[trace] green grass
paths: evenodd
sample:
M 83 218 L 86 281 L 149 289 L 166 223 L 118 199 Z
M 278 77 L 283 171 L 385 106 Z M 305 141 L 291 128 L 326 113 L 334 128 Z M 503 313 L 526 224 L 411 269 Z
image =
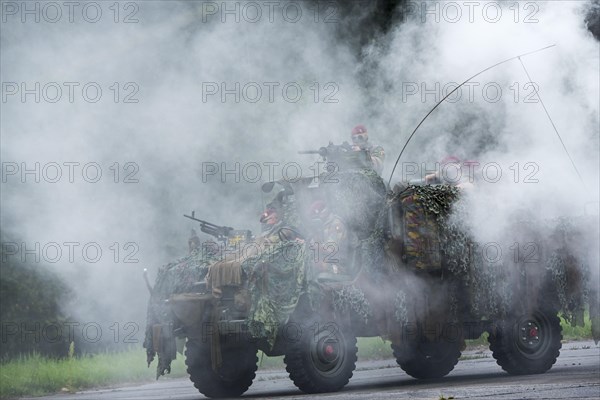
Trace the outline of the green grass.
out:
M 26 356 L 0 364 L 0 398 L 8 398 L 29 395 L 34 396 L 62 391 L 72 391 L 87 388 L 127 383 L 151 381 L 155 379 L 156 361 L 148 368 L 145 361 L 145 351 L 141 349 L 131 349 L 127 351 L 116 353 L 107 353 L 77 357 L 59 360 L 46 358 L 37 354 Z M 177 377 L 186 375 L 182 356 L 173 362 L 171 375 Z
M 370 337 L 366 338 L 358 338 L 358 360 L 373 360 L 388 359 L 393 358 L 393 354 L 390 341 L 385 341 L 379 337 Z
M 285 371 L 285 365 L 283 361 L 283 356 L 267 357 L 261 350 L 258 353 L 259 364 L 258 362 L 259 369 L 274 370 L 278 370 Z
M 574 327 L 568 322 L 563 318 L 561 316 L 561 321 L 563 340 L 592 340 L 591 326 L 591 322 L 589 313 L 587 310 L 584 314 L 585 327 L 578 326 Z

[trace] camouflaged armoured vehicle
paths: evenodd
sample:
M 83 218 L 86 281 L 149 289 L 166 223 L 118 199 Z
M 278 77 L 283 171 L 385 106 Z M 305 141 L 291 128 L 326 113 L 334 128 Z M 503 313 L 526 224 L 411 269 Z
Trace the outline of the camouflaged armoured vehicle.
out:
M 343 387 L 352 375 L 357 358 L 356 336 L 379 336 L 379 331 L 371 319 L 379 307 L 370 304 L 357 281 L 375 289 L 369 273 L 372 264 L 383 264 L 383 226 L 387 192 L 384 182 L 368 165 L 368 152 L 350 152 L 349 145 L 324 147 L 320 153 L 336 160 L 334 168 L 317 177 L 302 178 L 292 182 L 283 180 L 264 184 L 262 190 L 270 207 L 276 207 L 283 217 L 282 222 L 261 236 L 251 239 L 226 227 L 216 227 L 225 244 L 196 247 L 187 257 L 160 269 L 151 293 L 148 311 L 145 346 L 149 365 L 158 353 L 157 376 L 170 371 L 170 365 L 185 338 L 185 357 L 190 377 L 200 392 L 210 397 L 239 396 L 247 390 L 255 376 L 258 349 L 270 356 L 283 355 L 291 379 L 304 392 L 311 393 L 335 391 Z M 340 243 L 323 241 L 323 222 L 314 221 L 314 204 L 323 204 L 343 222 L 343 229 L 352 234 L 352 240 L 344 243 L 344 254 L 340 254 Z M 270 239 L 267 244 L 261 239 L 266 236 Z
M 594 260 L 594 250 L 578 247 L 578 234 L 596 232 L 568 219 L 546 223 L 545 231 L 528 229 L 533 225 L 525 221 L 514 229 L 518 243 L 535 245 L 535 252 L 523 247 L 517 256 L 496 261 L 485 256 L 460 224 L 460 189 L 446 185 L 397 187 L 391 191 L 370 167 L 368 152 L 353 152 L 346 146 L 330 146 L 317 151 L 331 164 L 325 173 L 291 182 L 283 180 L 263 185 L 263 190 L 282 211 L 284 222 L 272 233 L 277 239 L 257 251 L 253 246 L 260 241 L 230 229 L 220 231 L 226 245 L 196 247 L 189 256 L 162 268 L 151 291 L 145 344 L 149 364 L 158 353 L 157 377 L 170 370 L 170 364 L 185 341 L 186 366 L 196 389 L 210 397 L 229 397 L 242 395 L 252 383 L 257 367 L 257 350 L 269 356 L 284 355 L 285 366 L 294 384 L 306 393 L 339 391 L 351 378 L 357 358 L 356 337 L 381 337 L 390 341 L 399 366 L 414 378 L 439 378 L 449 373 L 458 361 L 466 339 L 475 339 L 488 331 L 490 346 L 499 365 L 511 374 L 544 373 L 558 358 L 561 342 L 560 311 L 574 324 L 582 324 L 584 305 L 589 304 L 595 338 L 599 335 L 598 294 L 585 263 Z M 325 204 L 341 224 L 342 233 L 335 242 L 323 242 L 323 223 L 314 222 L 314 204 Z M 223 248 L 238 256 L 235 260 L 223 256 Z M 251 255 L 242 253 L 252 247 Z

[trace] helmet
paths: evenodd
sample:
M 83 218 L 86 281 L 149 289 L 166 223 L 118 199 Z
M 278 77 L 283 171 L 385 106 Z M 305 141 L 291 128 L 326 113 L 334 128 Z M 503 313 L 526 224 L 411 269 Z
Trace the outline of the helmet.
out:
M 368 135 L 367 130 L 365 126 L 361 124 L 359 124 L 352 129 L 351 134 L 352 140 L 354 144 L 360 144 L 366 142 L 368 139 Z

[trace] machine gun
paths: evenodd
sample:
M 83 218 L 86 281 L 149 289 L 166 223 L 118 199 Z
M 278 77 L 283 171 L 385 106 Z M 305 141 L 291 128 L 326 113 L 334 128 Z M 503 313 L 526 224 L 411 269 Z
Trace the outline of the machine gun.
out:
M 344 142 L 340 145 L 335 145 L 330 141 L 327 147 L 322 147 L 318 150 L 299 151 L 298 154 L 318 154 L 325 159 L 337 155 L 353 151 L 352 146 L 348 142 Z
M 200 223 L 200 227 L 201 231 L 210 235 L 227 244 L 230 234 L 234 231 L 234 228 L 225 226 L 219 226 L 206 221 L 195 218 L 195 211 L 192 211 L 191 215 L 184 215 L 184 217 L 191 219 Z
M 322 147 L 318 150 L 299 151 L 298 154 L 318 154 L 326 161 L 335 165 L 337 169 L 366 168 L 372 168 L 370 152 L 366 149 L 354 150 L 352 146 L 346 141 L 339 145 L 335 145 L 331 141 L 327 147 Z

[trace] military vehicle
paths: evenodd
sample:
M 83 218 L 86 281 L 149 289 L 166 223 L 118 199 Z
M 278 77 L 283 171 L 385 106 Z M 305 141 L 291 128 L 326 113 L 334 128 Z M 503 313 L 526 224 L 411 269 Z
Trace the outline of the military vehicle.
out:
M 475 243 L 460 222 L 461 213 L 469 212 L 460 203 L 460 189 L 448 185 L 398 186 L 391 191 L 371 168 L 368 151 L 353 152 L 349 145 L 330 145 L 317 151 L 328 164 L 325 173 L 292 181 L 280 180 L 262 185 L 263 194 L 270 197 L 267 208 L 277 210 L 282 220 L 256 239 L 247 232 L 200 222 L 202 230 L 215 236 L 223 243 L 193 248 L 189 256 L 161 269 L 151 293 L 145 344 L 149 364 L 158 353 L 157 377 L 170 371 L 170 363 L 185 338 L 186 363 L 192 382 L 199 391 L 209 397 L 234 397 L 246 392 L 256 375 L 258 349 L 268 356 L 283 355 L 287 370 L 295 385 L 306 393 L 339 391 L 351 379 L 357 358 L 357 337 L 381 337 L 390 341 L 399 366 L 411 376 L 423 379 L 443 377 L 451 371 L 459 360 L 466 339 L 475 339 L 488 331 L 490 346 L 499 365 L 510 374 L 544 373 L 556 362 L 561 344 L 560 311 L 574 323 L 582 324 L 584 306 L 588 303 L 596 340 L 600 332 L 598 313 L 598 288 L 590 283 L 588 261 L 597 260 L 594 250 L 578 247 L 578 235 L 598 232 L 566 219 L 545 223 L 546 230 L 535 229 L 530 221 L 515 222 L 512 231 L 520 233 L 514 239 L 521 247 L 514 257 L 497 259 L 484 252 L 490 249 Z

